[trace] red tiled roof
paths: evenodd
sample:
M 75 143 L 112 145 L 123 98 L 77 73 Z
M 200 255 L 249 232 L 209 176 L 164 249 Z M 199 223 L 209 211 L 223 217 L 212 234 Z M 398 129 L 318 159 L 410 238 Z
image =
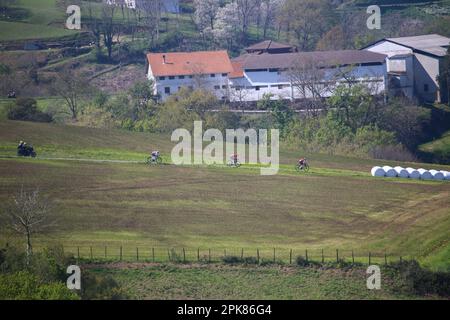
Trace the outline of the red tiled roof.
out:
M 169 76 L 186 75 L 222 73 L 231 73 L 233 70 L 230 60 L 226 51 L 201 51 L 197 52 L 151 53 L 147 54 L 147 58 L 154 76 Z M 163 55 L 165 57 L 165 64 Z
M 244 75 L 243 66 L 241 61 L 232 61 L 231 63 L 234 71 L 229 74 L 229 78 L 240 78 L 244 77 Z

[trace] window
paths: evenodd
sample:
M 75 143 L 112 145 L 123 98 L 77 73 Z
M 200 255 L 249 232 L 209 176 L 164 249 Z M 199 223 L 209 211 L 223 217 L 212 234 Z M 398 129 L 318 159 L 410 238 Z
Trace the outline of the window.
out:
M 278 72 L 278 69 L 274 68 L 270 68 L 269 71 L 270 72 Z
M 258 86 L 256 86 L 255 89 L 256 91 L 260 91 L 260 87 Z
M 428 92 L 429 90 L 429 85 L 428 84 L 424 84 L 424 92 Z
M 227 86 L 226 85 L 222 85 L 222 89 L 227 89 Z
M 164 90 L 165 94 L 170 94 L 170 87 L 165 87 Z
M 215 77 L 215 74 L 210 74 L 210 77 L 213 78 Z
M 171 80 L 175 79 L 175 76 L 169 76 L 170 81 Z
M 194 77 L 191 75 L 189 75 L 189 78 L 192 79 Z
M 159 80 L 165 80 L 165 76 L 161 76 L 160 78 L 159 76 Z
M 184 79 L 186 77 L 182 75 L 183 76 L 179 76 L 179 79 Z
M 227 75 L 227 73 L 222 73 L 222 77 L 226 77 Z
M 219 85 L 215 85 L 214 88 L 215 90 L 219 90 L 220 88 L 220 86 Z
M 283 85 L 278 85 L 278 89 L 280 90 L 283 89 Z

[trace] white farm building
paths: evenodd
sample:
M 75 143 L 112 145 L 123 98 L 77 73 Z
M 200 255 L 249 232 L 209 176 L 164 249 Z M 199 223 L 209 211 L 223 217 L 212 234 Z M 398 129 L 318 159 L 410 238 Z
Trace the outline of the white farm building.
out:
M 148 66 L 147 77 L 154 82 L 154 90 L 162 101 L 183 87 L 193 88 L 200 87 L 214 92 L 219 99 L 228 100 L 232 102 L 255 102 L 261 99 L 264 94 L 271 94 L 273 99 L 283 99 L 296 100 L 314 97 L 326 98 L 332 95 L 335 88 L 338 84 L 365 83 L 373 95 L 383 95 L 387 93 L 420 99 L 425 102 L 443 102 L 447 100 L 445 90 L 440 90 L 440 85 L 437 79 L 441 71 L 442 63 L 450 43 L 450 38 L 432 34 L 414 37 L 396 38 L 386 38 L 372 44 L 361 50 L 320 51 L 314 52 L 298 52 L 296 47 L 271 41 L 264 41 L 246 48 L 246 52 L 240 56 L 231 60 L 225 51 L 182 52 L 174 53 L 148 53 L 147 58 Z

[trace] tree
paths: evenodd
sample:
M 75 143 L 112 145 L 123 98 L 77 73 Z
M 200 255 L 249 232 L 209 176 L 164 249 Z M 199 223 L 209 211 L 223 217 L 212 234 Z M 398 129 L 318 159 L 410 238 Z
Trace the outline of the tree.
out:
M 215 27 L 212 31 L 212 33 L 216 42 L 221 43 L 226 42 L 228 45 L 228 49 L 232 50 L 233 40 L 237 34 L 237 27 L 239 23 L 239 17 L 237 14 L 237 7 L 236 3 L 229 3 L 223 7 L 218 9 L 216 17 Z
M 286 136 L 288 128 L 290 124 L 293 119 L 293 114 L 294 114 L 292 110 L 286 102 L 280 99 L 276 100 L 272 99 L 274 95 L 270 94 L 264 94 L 262 99 L 259 101 L 257 103 L 258 108 L 262 110 L 266 110 L 270 112 L 275 121 L 277 128 L 280 130 L 282 138 Z
M 448 50 L 447 49 L 447 54 L 443 60 L 443 64 L 442 71 L 438 78 L 438 80 L 440 83 L 443 98 L 443 102 L 447 102 L 450 107 L 450 46 Z
M 139 1 L 138 9 L 143 11 L 145 16 L 144 18 L 145 24 L 147 28 L 149 33 L 150 42 L 151 46 L 156 38 L 158 41 L 160 32 L 160 26 L 162 7 L 162 0 L 148 0 L 144 1 Z
M 275 22 L 276 18 L 284 3 L 284 0 L 262 0 L 261 7 L 261 12 L 263 24 L 263 38 L 267 38 L 267 33 L 271 25 Z
M 213 109 L 217 107 L 219 103 L 216 96 L 212 93 L 203 89 L 197 89 L 192 91 L 183 89 L 177 93 L 178 102 L 184 109 L 190 111 L 194 111 L 204 121 L 206 112 Z
M 128 91 L 130 98 L 131 108 L 131 118 L 134 122 L 135 120 L 144 118 L 152 116 L 153 112 L 152 105 L 150 104 L 155 98 L 152 88 L 153 88 L 153 84 L 146 81 L 140 81 L 142 82 L 136 82 Z
M 194 0 L 195 14 L 195 21 L 198 27 L 202 32 L 206 29 L 214 30 L 214 24 L 218 10 L 222 1 L 220 0 Z
M 345 85 L 340 85 L 335 89 L 333 95 L 328 100 L 328 104 L 337 120 L 350 128 L 355 133 L 357 129 L 371 124 L 375 123 L 377 118 L 377 112 L 379 108 L 370 92 L 368 88 L 363 85 L 358 85 L 350 86 L 343 84 Z
M 103 36 L 104 45 L 107 49 L 108 53 L 108 59 L 111 60 L 112 58 L 112 50 L 114 43 L 114 37 L 119 34 L 120 30 L 120 26 L 114 22 L 114 17 L 116 6 L 112 5 L 103 4 L 102 9 L 101 32 Z
M 345 45 L 344 32 L 341 26 L 337 25 L 328 31 L 319 41 L 316 46 L 316 50 L 322 51 L 326 51 L 341 50 L 345 48 Z
M 79 110 L 80 106 L 80 102 L 83 98 L 91 93 L 91 88 L 88 79 L 80 75 L 67 71 L 63 71 L 58 74 L 54 80 L 51 87 L 51 91 L 55 94 L 59 96 L 64 99 L 69 110 L 73 120 L 76 120 Z
M 87 6 L 88 16 L 88 20 L 85 24 L 95 40 L 95 44 L 97 49 L 97 52 L 100 53 L 101 47 L 101 33 L 102 35 L 101 21 L 95 14 L 91 2 L 88 2 L 88 8 Z
M 313 55 L 309 57 L 301 58 L 300 57 L 294 60 L 291 68 L 288 72 L 288 76 L 294 91 L 294 97 L 298 96 L 302 99 L 307 111 L 313 115 L 318 115 L 319 109 L 323 106 L 322 101 L 326 93 L 330 92 L 330 82 L 325 80 L 325 71 L 314 58 Z
M 241 32 L 241 39 L 244 44 L 247 40 L 248 36 L 248 29 L 250 25 L 251 20 L 257 8 L 259 7 L 261 0 L 236 0 L 236 7 L 240 22 Z
M 286 0 L 283 7 L 279 13 L 280 19 L 284 25 L 288 33 L 292 32 L 294 35 L 300 50 L 305 51 L 314 49 L 317 41 L 330 27 L 334 18 L 330 3 L 326 0 Z
M 50 203 L 48 200 L 41 197 L 38 189 L 30 192 L 24 191 L 23 186 L 19 193 L 13 197 L 13 204 L 6 210 L 7 214 L 7 225 L 19 234 L 25 237 L 26 243 L 27 264 L 29 264 L 32 253 L 32 237 L 34 234 L 41 233 L 47 230 L 54 222 L 51 216 L 51 210 Z
M 425 133 L 423 129 L 430 122 L 430 112 L 428 109 L 414 105 L 406 99 L 393 99 L 385 106 L 380 111 L 377 123 L 379 127 L 385 130 L 390 131 L 395 133 L 397 139 L 405 146 L 409 149 L 412 150 L 423 140 Z

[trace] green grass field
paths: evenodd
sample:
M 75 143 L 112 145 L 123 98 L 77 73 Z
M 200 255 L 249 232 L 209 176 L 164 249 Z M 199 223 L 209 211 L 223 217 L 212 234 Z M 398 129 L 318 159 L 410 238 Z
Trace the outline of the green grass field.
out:
M 440 138 L 422 145 L 419 148 L 420 151 L 426 152 L 428 153 L 433 154 L 443 159 L 443 158 L 450 159 L 450 131 L 446 131 Z
M 68 30 L 64 28 L 64 22 L 66 18 L 65 9 L 56 7 L 56 0 L 20 0 L 18 4 L 14 7 L 24 10 L 27 14 L 15 21 L 0 21 L 0 41 L 7 41 L 33 39 L 56 38 L 75 34 L 77 31 Z
M 384 278 L 381 290 L 366 290 L 366 276 L 364 268 L 355 268 L 350 270 L 332 269 L 299 268 L 283 266 L 248 267 L 242 266 L 207 265 L 172 265 L 112 264 L 114 265 L 87 266 L 95 274 L 110 275 L 120 284 L 130 299 L 149 299 L 153 300 L 166 299 L 244 299 L 253 300 L 280 299 L 284 300 L 327 299 L 413 299 L 418 297 L 401 294 L 393 291 L 393 284 L 396 279 Z
M 257 168 L 251 166 L 234 169 L 217 166 L 178 167 L 169 164 L 151 168 L 142 163 L 150 149 L 160 149 L 167 160 L 172 144 L 168 137 L 119 131 L 109 131 L 69 126 L 5 121 L 0 123 L 0 199 L 4 202 L 23 185 L 39 188 L 54 201 L 59 224 L 53 233 L 37 238 L 39 245 L 60 242 L 73 251 L 79 245 L 84 251 L 90 246 L 101 253 L 105 244 L 117 251 L 120 245 L 132 256 L 137 245 L 148 254 L 149 247 L 160 248 L 163 256 L 168 248 L 186 248 L 191 250 L 212 248 L 216 252 L 227 250 L 254 252 L 259 248 L 262 255 L 271 256 L 274 247 L 286 258 L 290 249 L 296 254 L 302 254 L 306 248 L 317 257 L 322 248 L 330 257 L 337 248 L 348 258 L 353 248 L 358 259 L 366 259 L 369 251 L 379 256 L 386 250 L 389 256 L 418 258 L 425 266 L 446 271 L 450 265 L 449 229 L 450 225 L 450 183 L 443 182 L 372 178 L 368 173 L 371 167 L 379 161 L 320 155 L 308 155 L 313 167 L 308 174 L 298 175 L 291 167 L 298 155 L 294 152 L 281 152 L 283 165 L 278 176 L 260 176 Z M 39 156 L 35 159 L 7 158 L 15 155 L 15 142 L 22 139 L 35 145 Z M 73 158 L 135 161 L 140 163 L 56 160 L 51 158 Z M 5 230 L 0 238 L 12 242 L 17 239 Z M 415 166 L 431 167 L 424 163 Z M 438 168 L 449 168 L 444 166 L 430 166 Z

